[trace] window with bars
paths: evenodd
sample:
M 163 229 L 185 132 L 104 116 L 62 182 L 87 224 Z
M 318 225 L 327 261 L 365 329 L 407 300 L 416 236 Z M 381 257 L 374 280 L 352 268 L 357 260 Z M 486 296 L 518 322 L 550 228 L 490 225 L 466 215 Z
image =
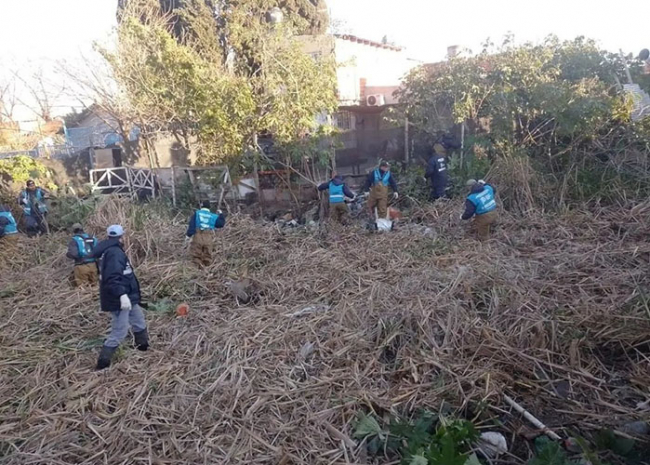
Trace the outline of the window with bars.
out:
M 335 124 L 337 128 L 343 131 L 350 131 L 355 129 L 354 124 L 354 116 L 351 112 L 347 111 L 340 111 L 334 114 L 334 118 Z

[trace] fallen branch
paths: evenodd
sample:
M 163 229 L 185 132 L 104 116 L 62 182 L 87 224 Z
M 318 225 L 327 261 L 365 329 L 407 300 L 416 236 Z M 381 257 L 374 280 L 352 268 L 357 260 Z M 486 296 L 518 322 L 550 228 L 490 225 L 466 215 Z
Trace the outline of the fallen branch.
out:
M 561 437 L 551 430 L 539 420 L 526 410 L 519 404 L 511 398 L 504 394 L 504 400 L 518 412 L 520 413 L 530 422 L 536 427 L 542 431 L 550 438 L 557 441 L 561 441 Z

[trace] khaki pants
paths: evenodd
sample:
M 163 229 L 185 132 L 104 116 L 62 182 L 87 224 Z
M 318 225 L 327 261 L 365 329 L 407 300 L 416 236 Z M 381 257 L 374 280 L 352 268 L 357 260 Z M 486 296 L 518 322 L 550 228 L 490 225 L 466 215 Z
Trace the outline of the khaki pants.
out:
M 381 184 L 377 184 L 371 188 L 370 193 L 368 200 L 368 207 L 370 212 L 371 218 L 375 219 L 375 208 L 377 208 L 379 218 L 386 218 L 388 211 L 388 187 Z
M 195 264 L 199 266 L 210 266 L 212 263 L 212 253 L 214 245 L 213 239 L 214 235 L 212 231 L 197 231 L 192 240 L 190 247 L 190 253 Z
M 73 273 L 74 279 L 74 283 L 76 287 L 80 287 L 86 284 L 93 285 L 97 283 L 98 279 L 98 271 L 97 267 L 95 263 L 89 263 L 85 264 L 75 265 Z
M 493 225 L 497 221 L 498 216 L 496 211 L 492 211 L 482 215 L 478 215 L 474 217 L 473 224 L 473 229 L 477 235 L 479 240 L 484 240 L 488 239 Z
M 347 218 L 349 211 L 348 206 L 343 202 L 339 203 L 329 203 L 329 211 L 330 219 L 341 224 L 345 224 L 347 222 Z

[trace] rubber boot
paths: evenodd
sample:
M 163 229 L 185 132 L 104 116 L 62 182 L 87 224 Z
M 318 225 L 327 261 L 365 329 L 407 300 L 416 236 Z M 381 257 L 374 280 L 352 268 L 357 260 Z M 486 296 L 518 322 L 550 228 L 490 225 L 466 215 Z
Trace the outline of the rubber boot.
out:
M 96 370 L 102 370 L 107 368 L 110 366 L 112 358 L 118 347 L 111 347 L 103 346 L 100 352 L 99 357 L 97 363 Z
M 135 344 L 136 349 L 142 351 L 147 351 L 149 346 L 148 337 L 148 333 L 147 329 L 140 332 L 134 332 L 134 336 Z

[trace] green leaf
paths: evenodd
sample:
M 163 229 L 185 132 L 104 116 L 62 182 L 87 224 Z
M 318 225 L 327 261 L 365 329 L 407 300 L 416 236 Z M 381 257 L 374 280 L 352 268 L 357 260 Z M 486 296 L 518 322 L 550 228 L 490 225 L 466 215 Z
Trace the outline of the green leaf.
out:
M 472 453 L 467 459 L 464 465 L 482 465 L 479 460 L 476 454 L 477 453 Z
M 382 436 L 383 434 L 381 427 L 375 418 L 369 415 L 362 414 L 359 419 L 355 427 L 353 437 L 357 439 L 362 439 L 368 436 L 374 435 L 378 436 Z
M 552 441 L 545 436 L 538 438 L 535 442 L 535 447 L 537 452 L 535 457 L 528 462 L 528 465 L 574 465 L 569 460 L 565 452 L 557 442 Z
M 408 465 L 428 465 L 428 461 L 424 456 L 420 455 L 416 455 L 411 457 L 410 462 L 409 460 Z

